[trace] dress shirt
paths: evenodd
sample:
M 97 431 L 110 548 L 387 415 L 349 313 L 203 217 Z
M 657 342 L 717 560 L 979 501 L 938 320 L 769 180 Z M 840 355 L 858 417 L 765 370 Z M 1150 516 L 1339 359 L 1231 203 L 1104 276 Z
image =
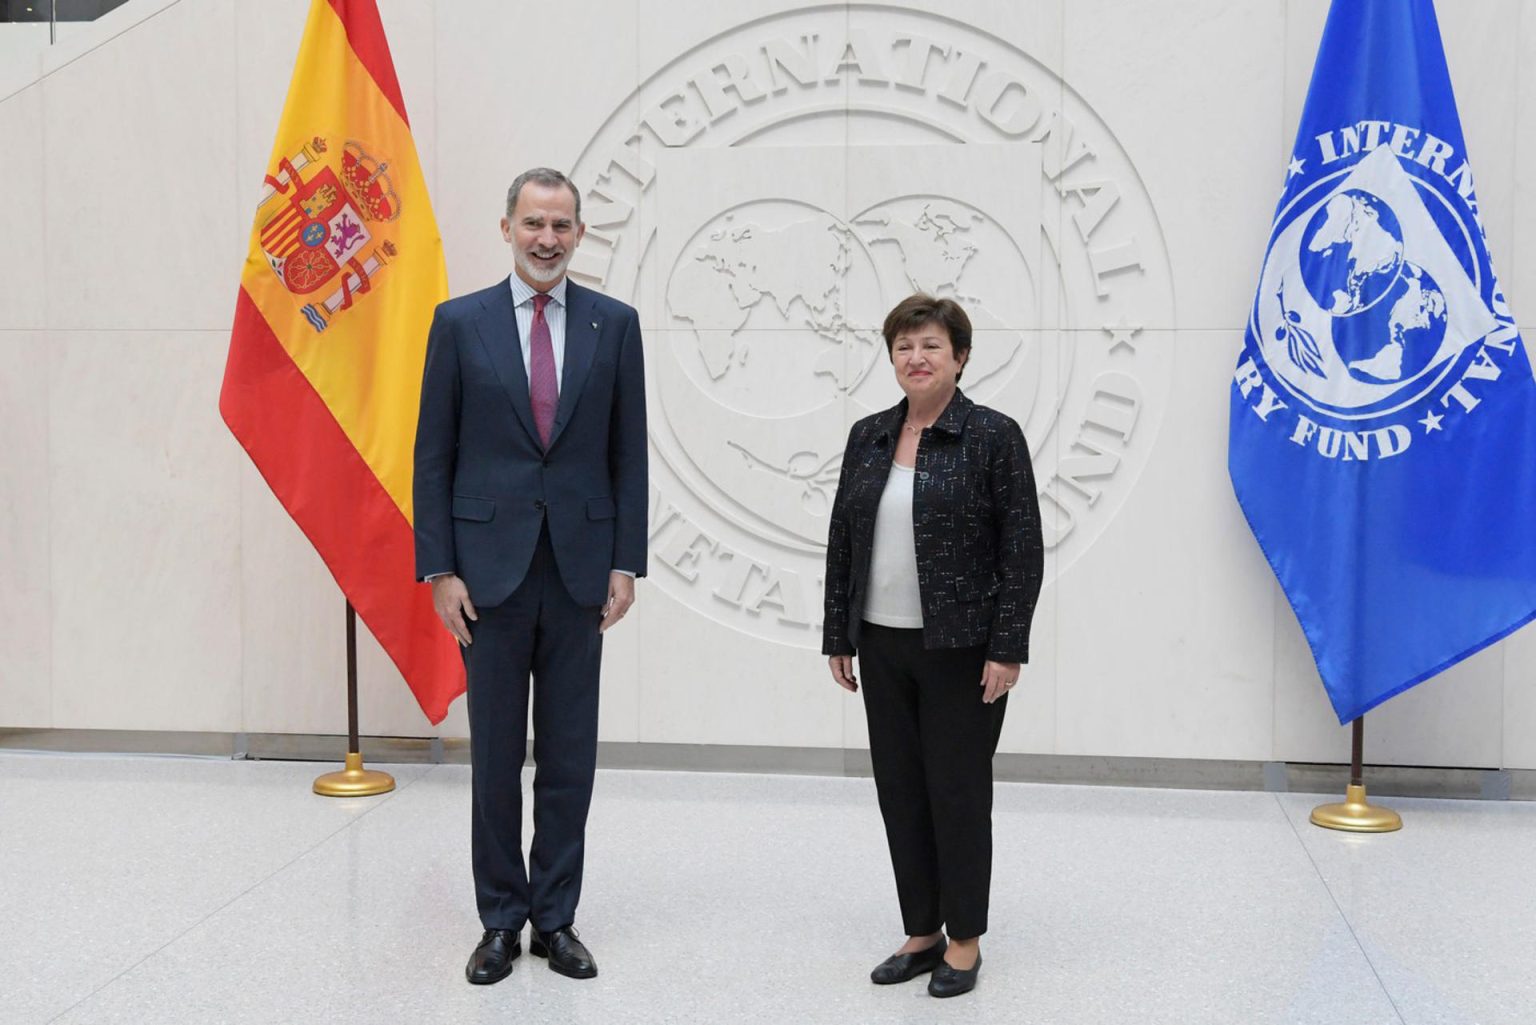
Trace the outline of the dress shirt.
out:
M 539 292 L 515 273 L 509 276 L 525 373 L 531 381 L 531 335 L 534 313 L 534 296 Z M 549 328 L 554 360 L 557 394 L 563 371 L 566 313 L 565 309 L 567 280 L 563 277 L 547 293 L 552 300 L 545 305 L 544 315 Z

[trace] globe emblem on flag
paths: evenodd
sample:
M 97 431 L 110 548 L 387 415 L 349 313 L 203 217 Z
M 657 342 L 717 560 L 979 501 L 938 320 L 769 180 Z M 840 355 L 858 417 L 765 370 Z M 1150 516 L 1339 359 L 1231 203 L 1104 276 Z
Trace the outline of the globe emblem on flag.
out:
M 1301 237 L 1298 265 L 1307 292 L 1330 320 L 1332 344 L 1351 380 L 1372 384 L 1393 384 L 1414 379 L 1433 362 L 1447 330 L 1446 300 L 1435 280 L 1423 267 L 1405 259 L 1403 233 L 1396 215 L 1384 199 L 1363 189 L 1353 188 L 1338 192 L 1314 212 Z M 1288 309 L 1275 337 L 1289 342 L 1292 359 L 1305 372 L 1325 376 L 1319 348 L 1300 325 L 1300 317 Z
M 1403 238 L 1396 216 L 1381 198 L 1359 189 L 1349 189 L 1334 196 L 1314 213 L 1306 228 L 1302 240 L 1301 265 L 1306 286 L 1320 307 L 1334 316 L 1347 316 L 1359 313 L 1378 303 L 1395 282 L 1403 263 Z

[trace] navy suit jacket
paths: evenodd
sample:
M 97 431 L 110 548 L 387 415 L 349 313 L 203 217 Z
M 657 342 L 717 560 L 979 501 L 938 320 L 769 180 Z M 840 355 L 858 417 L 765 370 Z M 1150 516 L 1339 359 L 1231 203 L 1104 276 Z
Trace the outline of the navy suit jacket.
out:
M 423 377 L 415 453 L 413 497 L 417 579 L 451 571 L 464 580 L 475 605 L 496 606 L 508 598 L 523 581 L 545 521 L 562 581 L 577 603 L 594 607 L 607 601 L 609 572 L 616 569 L 644 576 L 646 566 L 647 448 L 642 338 L 634 308 L 569 281 L 566 294 L 566 333 L 559 403 L 548 449 L 541 444 L 535 426 L 510 287 L 506 282 L 439 304 L 431 327 Z

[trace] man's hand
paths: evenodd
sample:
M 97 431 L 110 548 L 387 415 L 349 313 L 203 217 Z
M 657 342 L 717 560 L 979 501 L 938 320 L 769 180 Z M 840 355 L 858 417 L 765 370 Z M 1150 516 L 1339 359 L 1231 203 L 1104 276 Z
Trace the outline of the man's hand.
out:
M 837 684 L 850 692 L 857 692 L 858 686 L 853 669 L 853 657 L 848 655 L 834 655 L 829 657 L 829 665 L 833 678 Z
M 1016 662 L 1008 663 L 987 660 L 980 683 L 983 689 L 983 703 L 992 703 L 1004 696 L 1010 691 L 1019 679 L 1021 664 Z
M 431 584 L 434 608 L 440 619 L 462 646 L 468 646 L 473 642 L 464 617 L 472 621 L 478 620 L 478 616 L 470 599 L 467 587 L 460 578 L 451 573 L 432 579 Z
M 602 609 L 603 618 L 600 624 L 600 634 L 619 621 L 627 612 L 635 601 L 635 578 L 619 571 L 611 571 L 608 598 Z

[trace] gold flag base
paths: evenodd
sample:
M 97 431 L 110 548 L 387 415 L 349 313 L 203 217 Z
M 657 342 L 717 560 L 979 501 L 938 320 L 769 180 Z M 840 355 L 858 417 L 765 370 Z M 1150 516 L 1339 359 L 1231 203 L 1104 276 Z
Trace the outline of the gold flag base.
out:
M 1395 812 L 1382 807 L 1369 804 L 1364 784 L 1350 784 L 1347 789 L 1345 802 L 1320 805 L 1311 812 L 1311 822 L 1319 827 L 1344 831 L 1364 833 L 1379 833 L 1395 831 L 1402 828 L 1402 818 Z
M 313 790 L 317 795 L 333 797 L 356 797 L 382 794 L 395 790 L 395 780 L 389 773 L 364 769 L 361 752 L 348 752 L 346 756 L 344 770 L 322 775 L 315 780 Z

